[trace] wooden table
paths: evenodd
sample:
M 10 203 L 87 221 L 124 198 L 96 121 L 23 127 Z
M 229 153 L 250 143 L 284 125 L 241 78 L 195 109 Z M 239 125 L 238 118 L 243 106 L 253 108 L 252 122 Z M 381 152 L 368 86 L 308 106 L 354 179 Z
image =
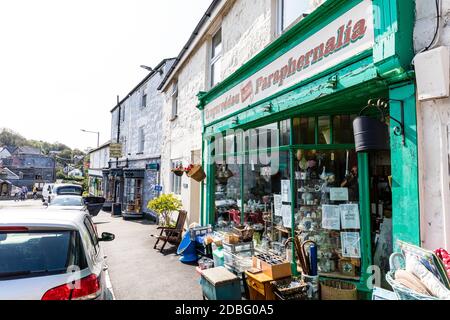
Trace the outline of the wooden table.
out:
M 253 274 L 246 271 L 245 273 L 247 277 L 246 281 L 249 289 L 249 296 L 250 300 L 276 300 L 275 294 L 273 292 L 271 282 L 275 280 L 263 273 Z

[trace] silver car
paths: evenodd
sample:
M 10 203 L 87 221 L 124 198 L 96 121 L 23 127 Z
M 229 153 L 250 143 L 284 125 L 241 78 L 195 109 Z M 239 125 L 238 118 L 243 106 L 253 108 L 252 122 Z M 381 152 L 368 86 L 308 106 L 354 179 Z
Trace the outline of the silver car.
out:
M 99 242 L 114 240 L 114 234 L 104 233 L 100 239 L 97 234 L 96 227 L 88 213 L 81 211 L 35 210 L 25 211 L 9 210 L 3 209 L 0 213 L 0 300 L 105 300 L 113 298 L 106 285 L 107 265 Z

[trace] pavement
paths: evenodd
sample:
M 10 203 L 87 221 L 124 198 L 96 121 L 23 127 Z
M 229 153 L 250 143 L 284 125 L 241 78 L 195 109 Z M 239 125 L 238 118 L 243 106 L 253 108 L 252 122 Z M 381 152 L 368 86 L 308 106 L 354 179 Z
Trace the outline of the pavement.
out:
M 124 220 L 120 217 L 113 217 L 108 213 L 102 212 L 93 220 L 97 226 L 99 235 L 103 232 L 113 233 L 116 237 L 114 241 L 100 243 L 107 258 L 109 279 L 105 279 L 113 297 L 118 300 L 202 300 L 202 294 L 199 282 L 200 276 L 196 273 L 195 266 L 182 264 L 176 254 L 176 248 L 167 243 L 166 249 L 170 249 L 165 254 L 153 249 L 156 239 L 149 236 L 157 233 L 157 226 L 146 220 Z M 28 200 L 23 202 L 7 201 L 0 201 L 0 214 L 2 209 L 12 208 L 22 210 L 29 208 L 45 208 L 40 200 Z
M 165 247 L 170 250 L 163 254 L 152 248 L 157 240 L 149 235 L 157 233 L 157 226 L 146 220 L 124 220 L 120 217 L 111 217 L 109 213 L 101 212 L 94 220 L 97 226 L 99 234 L 103 232 L 115 233 L 116 239 L 112 242 L 101 243 L 107 259 L 110 276 L 115 298 L 119 300 L 202 300 L 202 294 L 198 275 L 195 270 L 196 266 L 182 264 L 176 254 L 176 248 L 169 244 Z

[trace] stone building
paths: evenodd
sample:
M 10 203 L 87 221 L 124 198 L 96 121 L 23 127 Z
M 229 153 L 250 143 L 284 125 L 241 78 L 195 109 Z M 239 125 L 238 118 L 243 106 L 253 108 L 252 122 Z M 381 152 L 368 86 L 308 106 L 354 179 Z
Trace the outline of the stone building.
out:
M 163 98 L 157 89 L 173 63 L 173 59 L 165 59 L 160 63 L 124 98 L 111 110 L 112 117 L 111 128 L 111 144 L 121 144 L 121 157 L 111 159 L 109 169 L 104 173 L 108 180 L 107 192 L 110 201 L 121 204 L 123 217 L 138 217 L 150 213 L 147 209 L 147 202 L 159 194 L 154 190 L 160 181 L 159 169 L 161 158 L 162 135 L 163 125 L 162 120 Z
M 200 222 L 201 184 L 185 176 L 179 177 L 172 173 L 171 169 L 181 163 L 185 166 L 192 164 L 202 164 L 202 123 L 201 112 L 197 109 L 199 93 L 210 90 L 219 83 L 256 55 L 265 47 L 323 2 L 318 0 L 305 2 L 294 0 L 214 0 L 193 32 L 191 37 L 179 54 L 175 63 L 160 86 L 165 98 L 163 136 L 163 147 L 161 169 L 162 184 L 166 193 L 173 193 L 179 196 L 189 214 L 189 223 Z

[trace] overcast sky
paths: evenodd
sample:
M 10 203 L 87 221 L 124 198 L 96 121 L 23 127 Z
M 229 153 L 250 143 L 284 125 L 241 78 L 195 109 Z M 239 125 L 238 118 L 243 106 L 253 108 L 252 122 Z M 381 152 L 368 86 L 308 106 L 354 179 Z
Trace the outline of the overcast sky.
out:
M 115 106 L 117 94 L 124 96 L 148 73 L 140 65 L 156 66 L 162 59 L 177 56 L 212 0 L 18 0 L 0 1 L 0 128 L 7 127 L 31 139 L 65 143 L 71 147 L 83 149 L 96 146 L 96 135 L 83 133 L 79 129 L 101 131 L 101 143 L 110 139 L 110 110 Z

